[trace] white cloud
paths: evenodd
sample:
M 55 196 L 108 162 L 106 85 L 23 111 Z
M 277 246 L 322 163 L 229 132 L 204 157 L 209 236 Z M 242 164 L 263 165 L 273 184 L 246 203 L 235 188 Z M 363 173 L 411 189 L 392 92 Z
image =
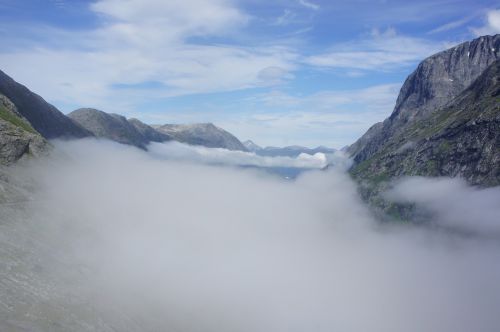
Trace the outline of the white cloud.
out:
M 427 33 L 432 34 L 434 34 L 443 32 L 455 29 L 462 26 L 471 21 L 474 17 L 475 16 L 470 16 L 458 20 L 452 21 L 437 27 Z
M 378 85 L 362 89 L 333 91 L 328 90 L 306 95 L 288 93 L 286 90 L 272 90 L 268 92 L 251 96 L 229 105 L 225 105 L 228 109 L 212 109 L 196 110 L 190 109 L 186 111 L 154 113 L 144 112 L 132 116 L 139 116 L 145 123 L 189 123 L 210 121 L 229 131 L 242 140 L 251 139 L 262 145 L 282 146 L 287 145 L 303 145 L 311 147 L 322 145 L 340 148 L 355 141 L 360 136 L 374 123 L 383 120 L 392 112 L 401 84 Z
M 410 177 L 403 179 L 397 183 L 395 187 L 386 195 L 392 200 L 398 202 L 411 202 L 416 203 L 418 208 L 425 209 L 435 215 L 433 221 L 439 225 L 474 233 L 479 232 L 485 235 L 492 236 L 500 236 L 500 230 L 500 187 L 486 189 L 470 188 L 463 179 Z
M 391 70 L 407 66 L 420 61 L 426 57 L 444 48 L 443 44 L 431 42 L 423 39 L 405 36 L 397 34 L 394 29 L 388 29 L 382 32 L 375 29 L 368 38 L 353 42 L 335 45 L 331 47 L 331 51 L 327 53 L 318 55 L 312 55 L 305 59 L 305 63 L 314 66 L 329 68 L 342 68 L 364 70 Z
M 290 49 L 278 46 L 266 47 L 242 47 L 230 45 L 194 43 L 188 40 L 193 37 L 227 36 L 248 22 L 250 18 L 229 1 L 219 0 L 161 1 L 157 0 L 137 1 L 102 0 L 92 4 L 91 8 L 101 15 L 101 25 L 95 29 L 80 32 L 42 29 L 40 37 L 46 40 L 44 46 L 17 48 L 0 54 L 2 69 L 51 101 L 100 107 L 113 112 L 123 112 L 122 106 L 133 104 L 135 100 L 166 97 L 187 94 L 227 91 L 280 84 L 289 77 L 289 72 L 295 69 L 294 60 L 296 56 Z M 158 83 L 162 88 L 150 90 L 132 88 L 150 82 Z M 130 85 L 131 89 L 115 89 L 115 84 Z M 275 69 L 271 76 L 269 68 L 279 69 L 279 78 Z
M 322 91 L 308 95 L 293 95 L 277 90 L 257 96 L 252 102 L 256 103 L 255 109 L 264 108 L 266 112 L 253 112 L 244 118 L 239 118 L 230 117 L 219 121 L 220 125 L 235 133 L 239 138 L 250 138 L 264 145 L 283 145 L 296 144 L 298 139 L 302 143 L 310 146 L 325 145 L 340 148 L 351 143 L 365 132 L 373 123 L 381 121 L 391 113 L 400 88 L 400 84 L 387 84 L 356 90 L 332 91 Z
M 273 24 L 279 26 L 283 26 L 288 25 L 294 22 L 294 21 L 297 17 L 297 15 L 295 13 L 288 9 L 285 9 L 282 15 L 277 18 Z
M 477 36 L 488 35 L 492 35 L 500 33 L 500 9 L 495 9 L 497 10 L 491 10 L 486 13 L 485 24 L 483 27 L 477 28 L 472 28 L 473 33 Z
M 320 6 L 310 1 L 304 0 L 298 0 L 299 3 L 303 6 L 313 10 L 319 10 L 320 8 Z
M 370 112 L 379 111 L 386 113 L 391 111 L 393 107 L 401 85 L 399 84 L 385 84 L 372 86 L 367 88 L 351 90 L 320 91 L 306 96 L 296 96 L 284 93 L 277 90 L 260 96 L 260 100 L 269 106 L 293 106 L 318 110 L 335 110 L 342 106 L 353 104 L 362 105 L 362 107 L 357 106 L 358 112 L 365 110 Z
M 244 166 L 251 166 L 267 168 L 268 167 L 284 167 L 295 168 L 318 169 L 325 168 L 328 164 L 328 160 L 324 153 L 316 153 L 315 155 L 301 154 L 297 158 L 285 157 L 274 157 L 260 156 L 253 153 L 240 151 L 232 151 L 224 149 L 214 148 L 208 148 L 200 146 L 192 146 L 174 142 L 168 143 L 153 143 L 148 146 L 148 150 L 156 157 L 161 159 L 187 161 L 217 165 Z
M 120 33 L 127 34 L 127 38 L 140 43 L 150 42 L 151 36 L 158 37 L 153 39 L 155 47 L 169 36 L 180 38 L 188 36 L 217 34 L 224 33 L 234 27 L 248 23 L 249 17 L 243 13 L 227 0 L 187 0 L 183 1 L 143 0 L 100 0 L 90 5 L 93 11 L 106 15 L 113 21 L 113 25 L 104 29 L 104 33 L 108 33 L 114 30 Z

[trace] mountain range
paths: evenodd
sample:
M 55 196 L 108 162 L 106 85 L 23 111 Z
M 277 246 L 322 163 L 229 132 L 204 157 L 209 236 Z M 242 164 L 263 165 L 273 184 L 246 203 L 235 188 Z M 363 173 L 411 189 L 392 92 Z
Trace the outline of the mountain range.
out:
M 488 187 L 500 185 L 500 35 L 480 37 L 438 53 L 422 61 L 404 82 L 391 115 L 383 121 L 374 125 L 352 145 L 342 150 L 354 160 L 349 174 L 358 182 L 361 196 L 367 201 L 398 217 L 403 210 L 385 201 L 383 194 L 394 181 L 404 176 L 461 177 L 473 186 Z M 66 116 L 39 96 L 0 71 L 0 164 L 8 165 L 25 156 L 42 154 L 51 147 L 47 140 L 56 138 L 73 139 L 92 137 L 107 139 L 145 149 L 150 142 L 162 142 L 173 140 L 190 144 L 244 151 L 250 151 L 263 156 L 284 156 L 295 157 L 302 153 L 313 154 L 318 152 L 331 153 L 336 150 L 319 146 L 313 149 L 299 146 L 275 147 L 261 147 L 251 141 L 241 143 L 235 136 L 211 123 L 183 125 L 174 124 L 148 125 L 136 119 L 131 119 L 90 108 L 77 109 Z
M 336 149 L 320 146 L 313 148 L 309 148 L 301 146 L 293 145 L 294 146 L 276 147 L 270 146 L 263 148 L 256 144 L 250 140 L 246 140 L 248 141 L 243 142 L 247 150 L 256 153 L 257 155 L 274 157 L 279 156 L 296 157 L 303 153 L 311 155 L 318 153 L 324 153 L 326 154 L 331 153 L 335 153 Z
M 111 140 L 123 144 L 132 145 L 145 150 L 150 142 L 162 142 L 173 140 L 188 144 L 235 150 L 247 151 L 246 147 L 232 134 L 210 123 L 183 125 L 168 124 L 152 126 L 144 123 L 137 119 L 128 119 L 121 115 L 106 112 L 91 108 L 80 108 L 66 115 L 42 98 L 4 73 L 0 70 L 0 165 L 8 165 L 27 155 L 36 155 L 51 145 L 46 142 L 50 139 L 76 139 L 88 137 L 94 137 Z

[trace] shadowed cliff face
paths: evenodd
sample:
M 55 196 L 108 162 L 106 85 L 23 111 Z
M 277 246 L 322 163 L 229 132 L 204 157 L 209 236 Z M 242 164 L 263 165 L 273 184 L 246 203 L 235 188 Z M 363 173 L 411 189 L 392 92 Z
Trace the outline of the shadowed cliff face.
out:
M 353 157 L 356 164 L 368 159 L 385 148 L 388 139 L 417 122 L 425 119 L 442 108 L 460 94 L 496 60 L 500 57 L 500 35 L 484 36 L 457 46 L 432 56 L 423 61 L 417 68 L 406 80 L 400 92 L 392 115 L 382 123 L 374 125 L 355 143 L 349 147 L 348 151 Z
M 32 92 L 24 86 L 16 82 L 0 70 L 0 93 L 7 97 L 16 107 L 18 112 L 26 119 L 27 119 L 33 128 L 40 133 L 43 137 L 48 139 L 59 138 L 78 138 L 92 136 L 92 134 L 78 125 L 38 95 Z

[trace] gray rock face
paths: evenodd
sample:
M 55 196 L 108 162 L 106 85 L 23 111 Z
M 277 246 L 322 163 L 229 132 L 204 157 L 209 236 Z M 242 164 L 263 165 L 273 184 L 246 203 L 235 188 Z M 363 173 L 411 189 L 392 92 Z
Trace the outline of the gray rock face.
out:
M 129 119 L 128 122 L 135 127 L 136 130 L 149 142 L 162 142 L 172 140 L 172 138 L 167 134 L 161 132 L 146 124 L 137 119 Z
M 16 105 L 17 110 L 24 118 L 28 120 L 32 127 L 44 137 L 48 139 L 57 138 L 80 138 L 92 135 L 90 133 L 67 117 L 53 106 L 48 103 L 40 96 L 32 92 L 24 86 L 16 82 L 2 71 L 0 71 L 0 93 L 7 97 L 12 103 Z
M 500 60 L 496 60 L 471 85 L 444 107 L 424 119 L 404 128 L 397 134 L 389 137 L 382 150 L 352 168 L 351 173 L 361 184 L 361 192 L 365 199 L 379 206 L 387 207 L 379 195 L 387 186 L 390 180 L 403 176 L 417 175 L 422 176 L 445 176 L 454 177 L 459 176 L 465 179 L 471 184 L 483 187 L 500 186 Z
M 0 94 L 0 165 L 9 165 L 28 155 L 37 156 L 42 155 L 47 149 L 48 145 L 47 141 L 43 138 L 17 110 L 14 104 L 6 97 Z
M 383 122 L 375 124 L 359 140 L 349 147 L 348 151 L 354 159 L 355 163 L 359 164 L 382 150 L 389 138 L 401 132 L 409 126 L 428 117 L 445 106 L 462 92 L 494 62 L 500 58 L 500 35 L 493 36 L 483 36 L 472 41 L 466 42 L 425 59 L 406 80 L 399 94 L 394 111 L 390 117 Z
M 109 114 L 102 111 L 90 108 L 82 108 L 72 112 L 67 116 L 97 137 L 101 138 L 105 138 L 119 143 L 131 145 L 138 147 L 142 149 L 146 149 L 146 145 L 151 141 L 151 134 L 149 131 L 154 129 L 137 120 L 130 122 L 123 116 L 116 114 Z M 168 138 L 159 134 L 155 137 L 158 138 L 165 137 L 164 141 Z
M 247 148 L 233 135 L 221 128 L 217 127 L 211 123 L 199 123 L 201 124 L 183 125 L 178 125 L 168 124 L 159 126 L 155 126 L 155 129 L 163 133 L 168 135 L 177 141 L 193 145 L 200 145 L 212 148 L 223 148 L 231 150 L 247 151 Z

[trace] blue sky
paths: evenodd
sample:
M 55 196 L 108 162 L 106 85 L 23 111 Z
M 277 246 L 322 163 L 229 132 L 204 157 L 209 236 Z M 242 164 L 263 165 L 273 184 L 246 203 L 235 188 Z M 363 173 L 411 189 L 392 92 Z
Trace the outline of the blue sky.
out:
M 42 96 L 66 113 L 80 107 L 92 107 L 137 118 L 151 124 L 197 122 L 212 122 L 230 131 L 243 140 L 250 139 L 261 145 L 325 145 L 339 148 L 354 141 L 370 126 L 390 114 L 399 90 L 406 77 L 422 59 L 436 52 L 481 35 L 500 33 L 500 8 L 497 1 L 477 0 L 370 1 L 258 0 L 188 0 L 180 1 L 158 0 L 0 0 L 0 69 Z

